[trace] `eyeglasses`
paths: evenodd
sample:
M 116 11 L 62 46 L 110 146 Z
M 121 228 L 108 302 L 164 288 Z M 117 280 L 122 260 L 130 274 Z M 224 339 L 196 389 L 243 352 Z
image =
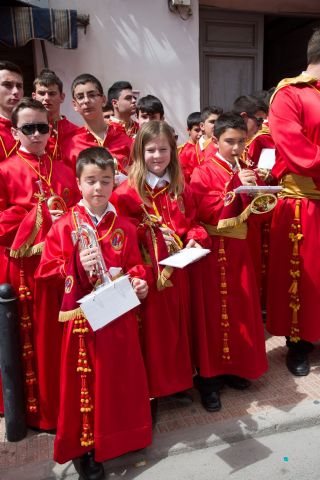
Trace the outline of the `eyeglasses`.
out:
M 75 99 L 77 103 L 82 104 L 80 103 L 84 103 L 85 99 L 86 99 L 91 102 L 97 101 L 96 100 L 97 98 L 102 96 L 103 95 L 97 92 L 89 92 L 86 94 L 78 94 L 74 96 Z
M 263 123 L 265 119 L 266 118 L 260 117 L 256 117 L 253 115 L 248 115 L 250 119 L 251 118 L 254 119 L 256 122 L 257 126 L 261 126 Z
M 21 127 L 17 127 L 17 130 L 20 130 L 23 134 L 27 136 L 32 135 L 37 131 L 41 134 L 47 134 L 49 131 L 49 124 L 45 123 L 28 123 L 26 124 L 25 124 Z

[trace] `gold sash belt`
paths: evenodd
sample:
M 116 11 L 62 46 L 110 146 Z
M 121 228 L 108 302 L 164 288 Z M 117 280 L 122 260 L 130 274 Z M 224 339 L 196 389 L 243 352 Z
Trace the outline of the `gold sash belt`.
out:
M 242 223 L 240 224 L 229 228 L 223 229 L 223 231 L 217 229 L 217 227 L 210 224 L 205 224 L 203 225 L 209 235 L 216 236 L 226 237 L 240 239 L 246 239 L 247 235 L 247 230 L 248 228 L 246 223 Z
M 283 188 L 283 189 L 278 195 L 279 198 L 306 198 L 316 200 L 320 200 L 320 190 L 318 190 L 312 178 L 308 177 L 301 176 L 291 173 L 287 174 L 281 179 L 280 184 Z

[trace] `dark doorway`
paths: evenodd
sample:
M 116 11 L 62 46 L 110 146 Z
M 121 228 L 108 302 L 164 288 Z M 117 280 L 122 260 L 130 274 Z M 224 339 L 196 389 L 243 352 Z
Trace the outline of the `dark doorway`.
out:
M 280 16 L 266 15 L 264 18 L 264 56 L 263 79 L 263 88 L 267 90 L 276 85 L 281 79 L 296 76 L 306 68 L 307 64 L 307 56 L 306 54 L 308 41 L 312 34 L 315 27 L 320 25 L 320 19 L 305 17 L 284 17 Z
M 21 69 L 23 73 L 24 79 L 24 92 L 25 96 L 30 96 L 32 92 L 32 86 L 34 78 L 34 58 L 33 41 L 27 43 L 24 47 L 16 48 L 10 47 L 0 44 L 0 60 L 6 60 L 11 61 L 17 64 Z

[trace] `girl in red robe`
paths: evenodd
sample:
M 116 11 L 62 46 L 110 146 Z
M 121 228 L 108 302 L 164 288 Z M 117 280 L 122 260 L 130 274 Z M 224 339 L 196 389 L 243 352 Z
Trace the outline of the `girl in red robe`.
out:
M 82 250 L 78 255 L 78 245 L 73 246 L 72 232 L 77 230 L 76 215 L 80 224 L 87 223 L 94 229 L 99 242 L 101 253 L 108 269 L 112 267 L 131 276 L 133 286 L 139 298 L 144 298 L 148 291 L 134 226 L 117 216 L 114 208 L 108 201 L 114 185 L 114 164 L 112 155 L 102 147 L 92 147 L 80 153 L 77 163 L 78 184 L 83 196 L 81 202 L 55 224 L 48 235 L 37 276 L 55 280 L 57 287 L 65 282 L 65 292 L 60 320 L 65 321 L 61 352 L 60 395 L 60 407 L 54 453 L 54 458 L 59 464 L 80 456 L 83 477 L 96 473 L 95 478 L 103 478 L 103 468 L 100 462 L 146 446 L 151 442 L 151 421 L 147 381 L 139 343 L 137 315 L 131 310 L 94 333 L 79 311 L 76 301 L 91 290 L 95 279 L 94 275 L 89 275 L 98 259 L 97 247 Z
M 135 140 L 133 151 L 133 163 L 128 179 L 114 191 L 112 198 L 119 212 L 131 218 L 137 228 L 145 265 L 148 272 L 149 294 L 141 309 L 141 344 L 148 377 L 150 397 L 161 397 L 185 390 L 192 386 L 193 366 L 190 350 L 190 294 L 187 270 L 175 269 L 160 266 L 158 262 L 184 246 L 190 247 L 211 246 L 205 229 L 194 222 L 195 210 L 189 188 L 184 188 L 181 171 L 177 157 L 175 140 L 171 127 L 163 121 L 150 121 L 141 127 Z

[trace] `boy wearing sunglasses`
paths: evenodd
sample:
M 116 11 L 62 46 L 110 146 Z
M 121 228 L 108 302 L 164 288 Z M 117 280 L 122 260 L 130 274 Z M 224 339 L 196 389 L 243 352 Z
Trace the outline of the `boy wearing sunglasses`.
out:
M 21 317 L 21 328 L 22 362 L 24 371 L 26 388 L 25 394 L 27 419 L 28 425 L 40 428 L 49 429 L 55 426 L 44 418 L 42 406 L 38 401 L 46 398 L 46 382 L 50 381 L 50 368 L 43 382 L 38 376 L 37 363 L 42 368 L 44 363 L 38 356 L 38 350 L 42 352 L 46 344 L 46 355 L 51 357 L 51 370 L 59 365 L 59 360 L 54 350 L 58 350 L 54 344 L 51 348 L 49 342 L 45 342 L 43 331 L 39 319 L 42 314 L 44 296 L 34 299 L 34 273 L 39 263 L 45 237 L 55 219 L 65 210 L 75 204 L 80 196 L 72 170 L 61 162 L 51 158 L 45 151 L 50 132 L 47 111 L 39 101 L 24 97 L 16 106 L 12 113 L 12 134 L 15 140 L 20 142 L 19 150 L 0 164 L 0 246 L 4 247 L 0 260 L 2 269 L 6 277 L 4 281 L 12 285 L 17 293 L 19 313 Z M 58 333 L 51 331 L 48 338 L 57 338 Z

